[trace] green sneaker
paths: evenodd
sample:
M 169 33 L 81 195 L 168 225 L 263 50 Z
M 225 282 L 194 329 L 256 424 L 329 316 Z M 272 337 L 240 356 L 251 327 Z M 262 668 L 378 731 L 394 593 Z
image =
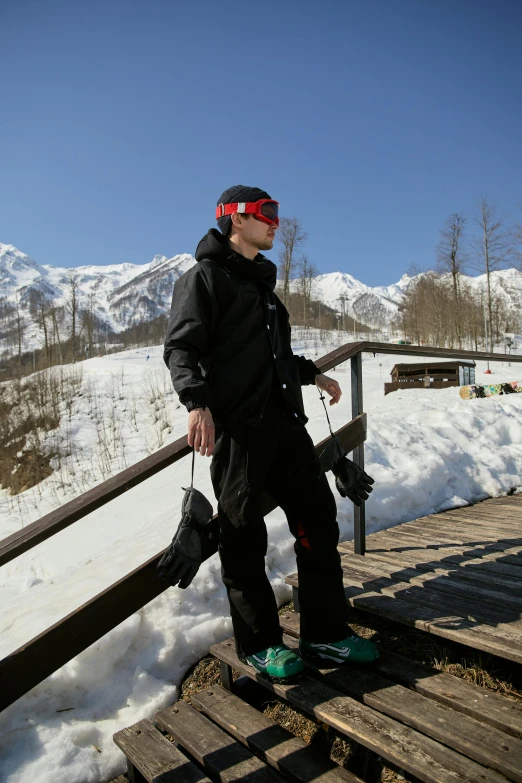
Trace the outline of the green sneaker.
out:
M 348 661 L 355 663 L 370 663 L 379 658 L 380 654 L 378 648 L 372 641 L 364 639 L 356 634 L 352 635 L 340 641 L 329 643 L 314 643 L 299 639 L 299 650 L 302 655 L 309 658 L 326 659 L 334 662 L 340 665 Z
M 295 676 L 304 671 L 304 666 L 303 662 L 299 656 L 285 645 L 280 644 L 268 648 L 260 652 L 246 657 L 246 663 L 261 673 L 277 679 L 284 679 Z

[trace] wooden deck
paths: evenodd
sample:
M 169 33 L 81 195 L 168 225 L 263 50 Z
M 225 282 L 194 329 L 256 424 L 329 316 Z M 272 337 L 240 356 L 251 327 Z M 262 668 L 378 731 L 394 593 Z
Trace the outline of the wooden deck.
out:
M 522 664 L 522 495 L 487 500 L 475 505 L 421 518 L 368 536 L 366 556 L 354 555 L 352 542 L 340 543 L 347 599 L 353 606 Z M 298 582 L 296 573 L 286 579 L 295 588 Z
M 522 783 L 522 703 L 381 648 L 381 658 L 370 667 L 354 664 L 318 669 L 305 662 L 305 673 L 291 684 L 273 683 L 237 657 L 233 638 L 212 646 L 211 651 L 221 662 L 221 683 L 191 695 L 191 705 L 181 700 L 113 736 L 128 759 L 129 781 L 196 783 L 238 783 L 255 779 L 261 783 L 311 783 L 365 783 L 353 772 L 337 767 L 330 759 L 329 743 L 339 735 L 372 751 L 425 783 Z M 367 556 L 353 555 L 352 544 L 340 544 L 348 600 L 354 606 L 522 663 L 522 496 L 487 501 L 476 506 L 427 517 L 369 536 Z M 248 694 L 232 676 L 233 669 L 328 728 L 328 742 L 319 754 L 266 716 L 248 701 Z M 297 649 L 300 619 L 298 612 L 285 612 L 280 619 L 286 645 Z M 295 574 L 286 580 L 296 588 Z

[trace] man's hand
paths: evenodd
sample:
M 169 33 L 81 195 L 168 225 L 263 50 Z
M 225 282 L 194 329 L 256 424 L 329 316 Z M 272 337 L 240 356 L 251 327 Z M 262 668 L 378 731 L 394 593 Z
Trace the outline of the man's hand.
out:
M 339 402 L 342 392 L 338 382 L 335 379 L 331 378 L 324 374 L 318 374 L 315 378 L 315 383 L 318 388 L 327 392 L 332 398 L 329 402 L 330 406 Z
M 208 408 L 195 408 L 189 413 L 188 426 L 188 443 L 195 451 L 199 451 L 202 456 L 211 456 L 215 445 L 215 428 L 211 412 Z

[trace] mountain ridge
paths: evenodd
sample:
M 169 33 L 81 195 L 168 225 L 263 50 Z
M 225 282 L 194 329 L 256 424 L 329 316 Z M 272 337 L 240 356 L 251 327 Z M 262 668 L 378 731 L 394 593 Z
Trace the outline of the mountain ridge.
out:
M 116 333 L 136 324 L 169 312 L 173 287 L 176 280 L 197 262 L 191 254 L 180 254 L 170 257 L 158 254 L 145 264 L 124 263 L 104 266 L 90 265 L 70 268 L 42 265 L 12 245 L 0 243 L 0 297 L 13 305 L 17 300 L 27 312 L 32 295 L 40 295 L 61 305 L 67 301 L 73 276 L 78 286 L 79 306 L 85 308 L 89 300 L 98 319 L 107 324 Z M 405 273 L 397 283 L 386 286 L 369 287 L 348 273 L 341 271 L 316 275 L 313 284 L 313 298 L 322 302 L 338 312 L 354 318 L 374 329 L 389 329 L 407 290 L 415 279 Z M 492 272 L 492 282 L 495 292 L 503 298 L 509 307 L 522 308 L 522 273 L 514 268 Z M 485 274 L 474 277 L 463 275 L 463 279 L 475 290 L 482 290 L 485 285 Z M 299 282 L 295 278 L 291 283 L 291 290 L 298 290 Z

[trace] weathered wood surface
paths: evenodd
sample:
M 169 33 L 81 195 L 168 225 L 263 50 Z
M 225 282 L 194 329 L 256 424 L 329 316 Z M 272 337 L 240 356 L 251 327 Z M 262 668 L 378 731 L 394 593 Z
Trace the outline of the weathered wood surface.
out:
M 518 618 L 522 609 L 522 598 L 499 589 L 489 588 L 487 579 L 477 585 L 460 580 L 451 572 L 441 569 L 420 573 L 414 568 L 406 564 L 402 567 L 380 561 L 373 561 L 369 558 L 361 558 L 367 562 L 355 562 L 348 556 L 344 555 L 341 560 L 347 580 L 347 586 L 361 583 L 373 590 L 379 589 L 388 594 L 393 594 L 405 590 L 410 597 L 413 587 L 417 587 L 443 592 L 445 596 L 439 597 L 443 602 L 447 595 L 451 595 L 451 604 L 456 607 L 455 597 L 464 602 L 458 605 L 463 608 L 469 607 L 469 613 L 479 614 L 490 622 L 504 621 L 522 627 L 522 623 Z M 415 596 L 420 594 L 416 591 Z
M 122 751 L 128 759 L 130 773 L 137 782 L 140 777 L 150 783 L 211 783 L 205 774 L 194 764 L 190 761 L 147 720 L 141 720 L 135 724 L 114 734 L 113 738 L 115 743 Z M 139 772 L 137 776 L 135 770 Z
M 236 669 L 296 706 L 414 775 L 427 783 L 449 783 L 454 780 L 463 783 L 505 783 L 506 777 L 494 770 L 483 766 L 412 728 L 359 702 L 323 681 L 304 675 L 295 684 L 285 685 L 269 681 L 237 658 L 232 640 L 211 647 L 211 653 Z
M 462 549 L 446 549 L 443 558 L 434 558 L 432 550 L 421 551 L 417 550 L 414 555 L 408 551 L 397 552 L 372 550 L 369 559 L 401 566 L 405 564 L 421 571 L 435 570 L 437 568 L 448 570 L 454 577 L 483 584 L 485 569 L 490 572 L 488 577 L 495 587 L 502 586 L 509 590 L 511 595 L 522 595 L 522 574 L 517 566 L 510 566 L 497 561 L 490 555 L 486 555 L 482 558 L 464 554 Z
M 362 667 L 344 666 L 339 668 L 309 669 L 310 673 L 333 687 L 384 714 L 394 718 L 472 759 L 505 775 L 510 780 L 522 783 L 522 740 L 456 710 L 451 706 L 443 704 L 393 681 L 372 669 Z M 299 645 L 294 637 L 285 636 L 284 641 L 293 649 Z
M 339 543 L 347 598 L 351 605 L 517 662 L 522 664 L 522 495 L 487 500 L 478 504 L 424 517 L 369 535 L 366 556 L 355 555 L 352 542 Z M 298 587 L 297 574 L 286 579 L 291 586 Z
M 203 713 L 268 763 L 289 777 L 296 783 L 308 783 L 312 780 L 316 783 L 363 783 L 360 778 L 339 767 L 328 758 L 321 758 L 301 739 L 295 736 L 286 729 L 276 724 L 265 715 L 225 689 L 218 686 L 192 694 L 191 700 Z
M 345 587 L 345 594 L 348 601 L 354 608 L 370 612 L 442 637 L 454 639 L 462 644 L 521 663 L 522 659 L 521 635 L 511 631 L 507 624 L 498 624 L 494 627 L 472 616 L 462 617 L 450 606 L 447 612 L 441 611 L 440 602 L 426 594 L 421 601 L 409 600 L 410 596 L 403 594 L 399 597 L 366 590 L 360 587 Z M 296 576 L 286 579 L 289 584 L 297 586 Z
M 430 698 L 448 705 L 454 709 L 522 740 L 522 703 L 498 694 L 457 677 L 411 660 L 388 650 L 382 650 L 380 658 L 374 663 L 372 670 L 381 673 L 395 681 L 400 682 Z M 286 635 L 299 638 L 299 614 L 295 612 L 285 612 L 280 617 L 280 623 Z M 351 666 L 355 677 L 361 667 Z
M 224 783 L 232 783 L 236 781 L 252 780 L 256 783 L 282 783 L 283 779 L 280 774 L 265 764 L 240 743 L 184 701 L 178 701 L 173 706 L 160 711 L 155 715 L 155 722 L 162 730 L 171 734 L 180 745 L 200 764 L 205 768 L 212 777 L 217 777 Z

